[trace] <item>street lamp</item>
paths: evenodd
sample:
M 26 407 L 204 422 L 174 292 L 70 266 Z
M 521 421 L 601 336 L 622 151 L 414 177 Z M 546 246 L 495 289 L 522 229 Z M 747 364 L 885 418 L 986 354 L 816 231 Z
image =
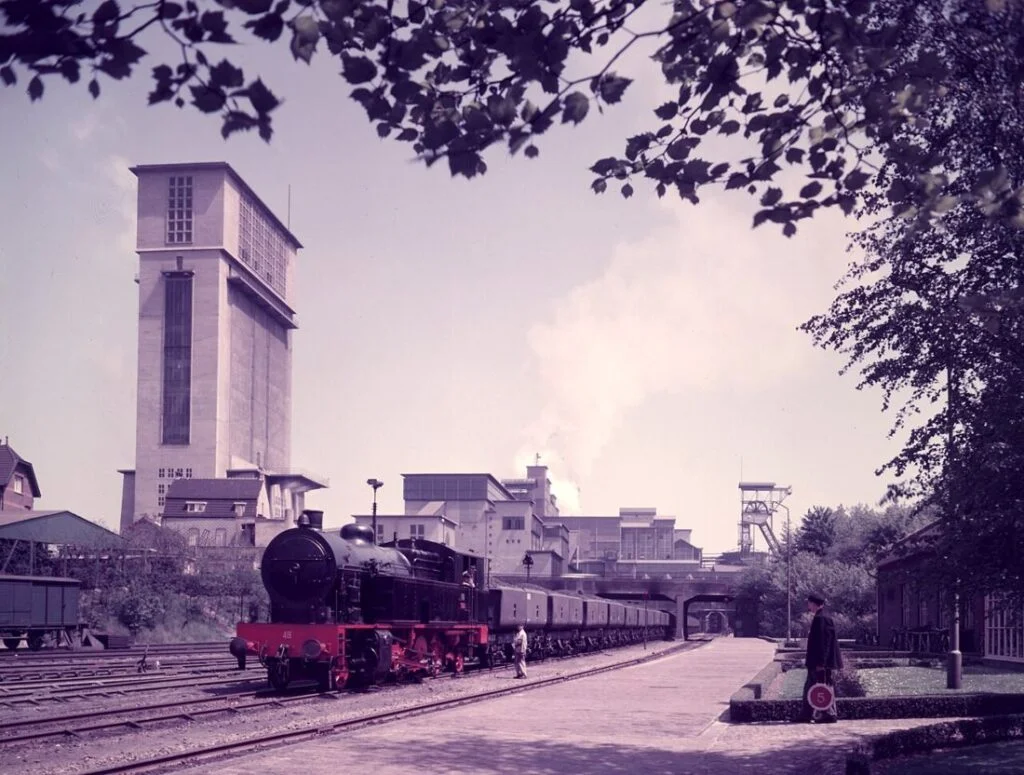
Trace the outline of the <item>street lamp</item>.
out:
M 522 563 L 526 568 L 527 578 L 528 582 L 530 578 L 530 571 L 534 563 L 532 556 L 528 553 L 526 553 L 523 558 Z
M 791 570 L 791 546 L 792 540 L 789 508 L 780 502 L 778 505 L 786 511 L 786 569 L 787 591 L 787 628 L 786 645 L 789 646 L 792 641 L 792 593 Z
M 366 481 L 367 485 L 371 486 L 373 491 L 372 514 L 372 519 L 373 541 L 375 545 L 377 541 L 377 490 L 383 486 L 383 482 L 375 478 L 371 478 Z

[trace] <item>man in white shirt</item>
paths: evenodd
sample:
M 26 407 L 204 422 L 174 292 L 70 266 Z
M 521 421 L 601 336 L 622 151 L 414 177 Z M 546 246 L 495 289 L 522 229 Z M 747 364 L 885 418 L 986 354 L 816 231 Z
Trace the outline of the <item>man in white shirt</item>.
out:
M 516 673 L 514 678 L 526 678 L 527 675 L 525 667 L 528 644 L 528 639 L 523 625 L 519 624 L 513 640 Z

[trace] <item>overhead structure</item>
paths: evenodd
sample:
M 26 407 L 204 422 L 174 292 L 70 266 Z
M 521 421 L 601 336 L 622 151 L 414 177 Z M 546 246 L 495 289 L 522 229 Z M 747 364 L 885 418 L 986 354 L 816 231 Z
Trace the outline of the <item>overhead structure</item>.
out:
M 741 495 L 741 512 L 739 526 L 739 547 L 741 555 L 754 552 L 754 535 L 752 527 L 757 526 L 764 538 L 770 553 L 777 555 L 781 553 L 781 546 L 773 530 L 773 517 L 779 506 L 792 492 L 792 486 L 779 486 L 772 482 L 739 482 L 739 488 Z

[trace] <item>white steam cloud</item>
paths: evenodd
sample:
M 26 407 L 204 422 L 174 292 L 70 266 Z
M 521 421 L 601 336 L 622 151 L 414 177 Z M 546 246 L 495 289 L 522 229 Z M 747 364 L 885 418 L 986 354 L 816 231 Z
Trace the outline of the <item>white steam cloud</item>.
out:
M 547 399 L 517 458 L 517 470 L 532 463 L 537 452 L 548 467 L 562 513 L 578 513 L 580 490 L 629 411 L 658 393 L 686 393 L 686 400 L 699 403 L 703 396 L 770 386 L 812 349 L 808 338 L 793 329 L 815 309 L 802 290 L 817 279 L 831 285 L 844 263 L 841 251 L 836 256 L 836 221 L 802 225 L 803 235 L 788 241 L 770 226 L 751 231 L 749 213 L 731 209 L 709 198 L 696 207 L 675 203 L 660 203 L 674 213 L 674 222 L 639 242 L 619 245 L 602 275 L 577 287 L 557 302 L 553 317 L 532 327 L 529 337 Z M 833 250 L 832 256 L 822 256 L 823 245 Z

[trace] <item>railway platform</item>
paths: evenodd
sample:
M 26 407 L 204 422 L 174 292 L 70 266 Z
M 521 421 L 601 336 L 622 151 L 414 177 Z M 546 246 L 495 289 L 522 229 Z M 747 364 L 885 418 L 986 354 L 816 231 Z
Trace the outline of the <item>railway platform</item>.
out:
M 731 724 L 728 720 L 728 698 L 772 659 L 773 645 L 757 639 L 720 638 L 703 647 L 612 672 L 526 691 L 530 681 L 521 681 L 524 691 L 492 700 L 223 761 L 190 768 L 190 772 L 249 775 L 253 772 L 334 775 L 341 770 L 389 775 L 509 773 L 547 775 L 610 775 L 614 773 L 685 775 L 752 773 L 825 775 L 844 772 L 845 753 L 858 738 L 926 723 L 930 720 L 862 720 L 829 725 L 783 724 Z M 519 683 L 507 672 L 493 676 L 497 684 Z

